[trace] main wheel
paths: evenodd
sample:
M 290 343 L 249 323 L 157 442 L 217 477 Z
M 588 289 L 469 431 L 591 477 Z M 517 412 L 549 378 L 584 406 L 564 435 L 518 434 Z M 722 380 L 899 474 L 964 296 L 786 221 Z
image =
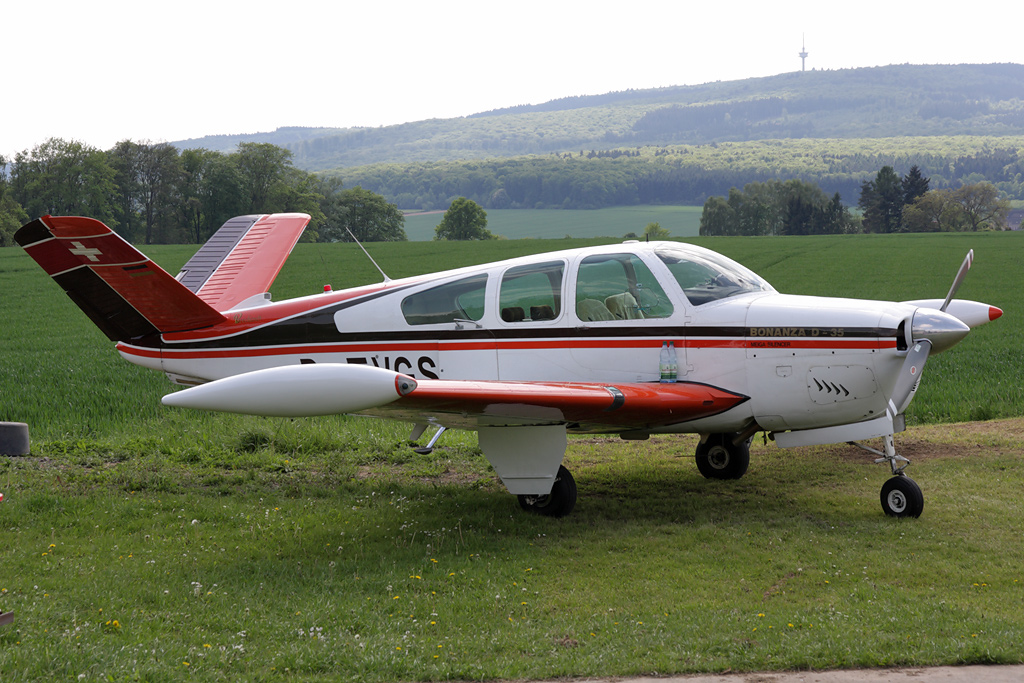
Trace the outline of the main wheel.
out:
M 880 497 L 882 508 L 886 515 L 896 517 L 919 517 L 923 511 L 924 501 L 921 489 L 913 480 L 904 475 L 891 477 L 884 485 L 881 490 Z
M 738 479 L 744 475 L 749 465 L 749 442 L 745 441 L 738 445 L 732 443 L 733 434 L 711 434 L 705 442 L 698 444 L 696 451 L 696 461 L 698 469 L 705 478 L 714 479 Z
M 545 495 L 519 495 L 518 500 L 522 509 L 538 513 L 545 516 L 554 517 L 565 517 L 574 509 L 577 497 L 577 489 L 574 479 L 569 471 L 564 466 L 560 466 L 550 493 Z

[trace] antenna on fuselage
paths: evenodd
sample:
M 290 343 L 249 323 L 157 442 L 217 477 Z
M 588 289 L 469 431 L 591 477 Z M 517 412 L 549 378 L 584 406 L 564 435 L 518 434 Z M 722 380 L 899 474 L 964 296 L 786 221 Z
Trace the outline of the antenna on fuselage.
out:
M 355 242 L 371 262 L 375 266 L 382 276 L 385 283 L 390 282 L 391 280 L 371 256 L 352 232 L 350 228 L 346 226 L 347 231 Z

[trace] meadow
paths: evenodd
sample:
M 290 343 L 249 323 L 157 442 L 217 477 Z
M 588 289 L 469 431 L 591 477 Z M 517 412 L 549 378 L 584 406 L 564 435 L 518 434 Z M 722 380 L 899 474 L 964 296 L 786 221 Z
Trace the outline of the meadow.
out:
M 647 224 L 656 222 L 669 231 L 673 239 L 694 237 L 698 235 L 703 207 L 699 206 L 633 206 L 588 210 L 537 209 L 533 210 L 487 210 L 488 231 L 509 239 L 542 239 L 620 237 L 630 232 L 641 236 Z M 435 230 L 445 212 L 408 213 L 405 218 L 405 228 L 408 238 L 413 241 L 433 240 Z
M 0 249 L 0 419 L 29 422 L 33 455 L 0 460 L 0 612 L 14 611 L 15 623 L 0 627 L 0 680 L 475 680 L 937 664 L 1021 662 L 1024 649 L 1024 512 L 1020 500 L 1024 443 L 1020 292 L 1024 236 L 991 234 L 693 239 L 749 265 L 784 292 L 894 299 L 943 297 L 967 248 L 975 248 L 976 262 L 959 295 L 1003 307 L 1003 319 L 976 330 L 959 347 L 931 358 L 909 416 L 911 431 L 896 438 L 914 462 L 909 471 L 926 492 L 925 514 L 918 520 L 891 520 L 880 513 L 877 491 L 889 472 L 848 445 L 784 451 L 755 439 L 749 474 L 735 482 L 708 482 L 693 464 L 694 437 L 659 437 L 640 444 L 607 438 L 573 438 L 567 456 L 581 496 L 574 515 L 558 521 L 524 514 L 497 481 L 469 433 L 448 434 L 430 457 L 407 448 L 408 425 L 349 417 L 283 420 L 170 411 L 158 403 L 171 387 L 161 375 L 131 366 L 20 249 Z M 367 245 L 391 278 L 599 241 L 565 239 L 459 244 Z M 298 245 L 273 289 L 277 299 L 374 281 L 379 277 L 354 245 Z M 167 246 L 147 250 L 174 273 L 195 247 Z

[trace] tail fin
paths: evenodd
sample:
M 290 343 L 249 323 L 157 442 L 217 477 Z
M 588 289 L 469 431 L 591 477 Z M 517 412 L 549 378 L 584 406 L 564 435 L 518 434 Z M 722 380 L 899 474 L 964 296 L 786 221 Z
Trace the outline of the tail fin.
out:
M 225 321 L 224 316 L 102 223 L 90 218 L 45 216 L 23 226 L 15 234 L 15 239 L 26 251 L 67 293 L 70 297 L 112 341 L 129 341 L 149 334 L 186 331 L 212 326 Z
M 186 263 L 177 279 L 201 299 L 219 311 L 226 311 L 250 298 L 267 292 L 310 219 L 308 214 L 281 214 L 240 216 L 227 221 L 195 255 Z

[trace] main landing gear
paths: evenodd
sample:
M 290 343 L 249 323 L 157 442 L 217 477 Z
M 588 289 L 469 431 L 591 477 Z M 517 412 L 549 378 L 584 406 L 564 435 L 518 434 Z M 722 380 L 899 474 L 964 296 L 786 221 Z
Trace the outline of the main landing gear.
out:
M 738 479 L 744 475 L 748 469 L 750 456 L 749 449 L 750 438 L 740 434 L 720 434 L 710 434 L 698 444 L 696 450 L 696 463 L 699 471 L 707 479 Z
M 884 438 L 884 452 L 871 448 L 859 443 L 850 442 L 854 445 L 880 456 L 875 462 L 890 464 L 893 476 L 883 484 L 880 494 L 880 500 L 883 511 L 886 515 L 894 517 L 909 517 L 916 518 L 920 516 L 923 510 L 924 502 L 923 494 L 919 486 L 910 478 L 903 473 L 909 463 L 908 459 L 896 453 L 892 434 Z
M 577 489 L 575 481 L 568 469 L 560 464 L 551 493 L 544 495 L 518 495 L 518 501 L 522 509 L 551 517 L 565 517 L 574 509 L 577 497 Z

